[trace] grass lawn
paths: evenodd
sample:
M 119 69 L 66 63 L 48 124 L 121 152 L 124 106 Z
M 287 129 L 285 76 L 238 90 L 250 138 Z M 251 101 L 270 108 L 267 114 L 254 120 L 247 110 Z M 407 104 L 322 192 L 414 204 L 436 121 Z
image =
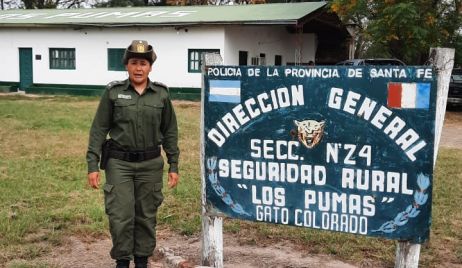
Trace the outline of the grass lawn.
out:
M 70 235 L 97 237 L 108 235 L 108 223 L 104 213 L 102 192 L 90 189 L 86 183 L 86 168 L 85 155 L 89 129 L 97 104 L 97 98 L 72 97 L 47 97 L 33 98 L 18 96 L 0 96 L 0 265 L 11 259 L 31 260 L 49 252 L 61 244 L 64 238 Z M 288 239 L 308 253 L 332 254 L 343 260 L 358 263 L 366 259 L 385 266 L 393 266 L 395 254 L 395 241 L 386 240 L 299 228 L 233 220 L 225 220 L 225 231 L 243 237 L 243 243 L 269 244 L 282 238 Z M 430 241 L 422 246 L 420 261 L 421 267 L 436 266 L 443 261 L 462 265 L 462 193 L 462 150 L 442 149 L 439 154 L 433 185 L 432 228 Z M 158 217 L 159 224 L 186 235 L 200 233 L 200 188 L 199 137 L 200 103 L 174 102 L 179 122 L 181 158 L 180 162 L 181 184 L 173 190 L 165 189 L 165 200 Z

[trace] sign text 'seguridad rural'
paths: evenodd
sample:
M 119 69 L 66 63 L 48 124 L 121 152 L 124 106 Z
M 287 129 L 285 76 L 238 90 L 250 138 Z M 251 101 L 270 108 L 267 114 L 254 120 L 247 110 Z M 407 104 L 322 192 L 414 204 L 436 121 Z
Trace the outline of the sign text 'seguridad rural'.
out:
M 364 67 L 266 67 L 210 66 L 205 70 L 204 85 L 204 135 L 207 202 L 230 217 L 256 221 L 411 241 L 420 243 L 428 239 L 431 220 L 431 200 L 433 175 L 434 132 L 436 93 L 436 78 L 432 69 L 427 67 L 368 66 Z

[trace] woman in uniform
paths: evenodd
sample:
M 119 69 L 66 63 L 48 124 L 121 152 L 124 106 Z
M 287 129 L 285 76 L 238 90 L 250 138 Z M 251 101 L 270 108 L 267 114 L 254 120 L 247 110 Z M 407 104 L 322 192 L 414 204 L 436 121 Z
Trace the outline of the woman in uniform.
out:
M 106 181 L 103 187 L 105 198 L 105 209 L 108 216 L 113 245 L 110 253 L 112 258 L 116 260 L 117 268 L 128 268 L 130 260 L 134 259 L 136 268 L 147 267 L 148 257 L 152 255 L 156 244 L 155 230 L 157 209 L 163 201 L 162 188 L 162 178 L 164 162 L 160 149 L 165 151 L 169 165 L 168 178 L 168 187 L 175 187 L 179 181 L 178 168 L 178 160 L 179 154 L 177 121 L 167 87 L 160 83 L 150 81 L 148 76 L 156 59 L 156 55 L 151 45 L 141 40 L 134 40 L 125 52 L 123 60 L 129 77 L 124 81 L 115 81 L 108 84 L 102 96 L 91 127 L 87 154 L 88 172 L 88 184 L 98 190 L 100 183 L 99 168 L 106 170 Z

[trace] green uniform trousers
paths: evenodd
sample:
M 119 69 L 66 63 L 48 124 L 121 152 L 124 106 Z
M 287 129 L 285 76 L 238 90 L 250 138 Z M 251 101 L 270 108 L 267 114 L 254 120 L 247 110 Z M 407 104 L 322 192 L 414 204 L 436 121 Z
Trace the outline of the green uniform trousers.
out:
M 157 158 L 140 162 L 129 162 L 112 158 L 108 162 L 106 169 L 106 182 L 104 186 L 105 206 L 106 213 L 109 219 L 110 231 L 112 237 L 113 247 L 110 254 L 113 259 L 125 259 L 130 260 L 134 256 L 151 256 L 156 244 L 156 235 L 155 231 L 157 210 L 163 200 L 162 188 L 163 160 L 162 155 Z

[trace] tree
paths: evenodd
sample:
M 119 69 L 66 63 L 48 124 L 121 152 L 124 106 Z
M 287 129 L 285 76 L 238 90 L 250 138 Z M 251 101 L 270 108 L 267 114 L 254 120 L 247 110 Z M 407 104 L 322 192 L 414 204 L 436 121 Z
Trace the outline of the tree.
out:
M 93 6 L 98 7 L 122 7 L 141 6 L 162 6 L 166 5 L 168 0 L 95 0 L 99 2 Z
M 332 11 L 336 12 L 344 22 L 355 25 L 357 34 L 355 38 L 357 52 L 355 57 L 391 57 L 400 59 L 409 64 L 424 64 L 428 56 L 429 48 L 437 46 L 453 47 L 460 46 L 462 16 L 460 15 L 462 11 L 461 0 L 340 0 L 332 0 L 330 6 Z
M 92 7 L 96 6 L 96 2 L 100 0 L 4 0 L 5 9 L 44 9 L 65 8 L 63 9 L 69 8 Z

